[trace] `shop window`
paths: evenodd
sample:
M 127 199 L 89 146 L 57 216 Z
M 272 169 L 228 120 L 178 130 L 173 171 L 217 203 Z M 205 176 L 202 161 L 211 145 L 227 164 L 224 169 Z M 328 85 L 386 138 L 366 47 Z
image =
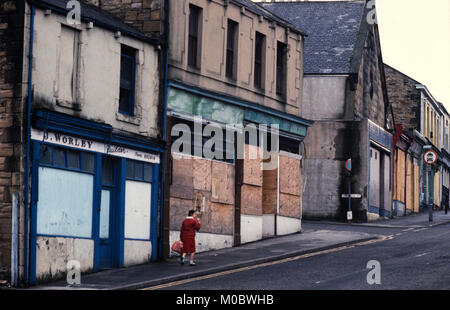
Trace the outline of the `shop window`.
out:
M 67 169 L 72 170 L 78 170 L 84 172 L 94 173 L 95 159 L 94 154 L 80 151 L 42 144 L 40 147 L 40 154 L 39 159 L 40 165 L 44 166 L 48 166 Z
M 132 160 L 127 160 L 126 163 L 126 178 L 132 180 L 148 182 L 152 182 L 153 165 L 151 164 L 146 163 Z
M 150 239 L 150 228 L 151 206 L 151 183 L 147 183 L 131 180 L 127 180 L 125 186 L 125 238 L 131 239 L 148 240 Z
M 234 140 L 226 140 L 229 139 L 234 139 L 234 134 L 227 136 L 226 128 L 220 128 L 219 125 L 213 127 L 216 130 L 209 135 L 204 135 L 206 124 L 202 124 L 202 131 L 197 133 L 194 129 L 194 123 L 191 121 L 175 119 L 173 125 L 181 123 L 188 126 L 190 128 L 191 138 L 190 143 L 182 144 L 175 147 L 174 151 L 178 153 L 212 159 L 229 163 L 234 163 Z M 222 139 L 217 139 L 222 142 L 219 145 L 212 142 L 216 131 L 220 132 L 222 129 Z M 179 136 L 171 136 L 173 145 L 180 137 L 182 134 L 181 132 Z M 211 157 L 205 154 L 205 151 L 210 151 L 215 155 Z M 228 150 L 227 144 L 233 145 Z
M 39 167 L 39 182 L 38 191 L 39 199 L 37 205 L 37 233 L 41 235 L 51 235 L 90 238 L 92 229 L 93 181 L 94 183 L 94 176 L 90 174 L 46 167 Z
M 114 184 L 114 165 L 113 158 L 109 157 L 104 157 L 102 161 L 102 183 L 105 184 Z

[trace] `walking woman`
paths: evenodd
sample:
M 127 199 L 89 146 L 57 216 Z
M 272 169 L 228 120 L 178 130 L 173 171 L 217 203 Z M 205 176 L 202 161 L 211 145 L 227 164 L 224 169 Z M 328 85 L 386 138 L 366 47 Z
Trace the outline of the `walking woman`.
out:
M 196 251 L 195 242 L 195 237 L 196 231 L 200 231 L 200 221 L 195 210 L 191 210 L 188 212 L 188 216 L 183 222 L 180 231 L 180 238 L 183 243 L 182 255 L 180 258 L 180 262 L 183 266 L 186 254 L 190 252 L 190 266 L 195 266 L 194 257 Z

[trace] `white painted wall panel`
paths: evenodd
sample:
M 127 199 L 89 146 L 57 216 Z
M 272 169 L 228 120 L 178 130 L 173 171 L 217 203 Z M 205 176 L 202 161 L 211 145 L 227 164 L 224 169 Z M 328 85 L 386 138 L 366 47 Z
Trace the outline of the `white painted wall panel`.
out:
M 263 218 L 262 216 L 258 216 L 246 215 L 241 214 L 241 243 L 246 243 L 262 239 L 263 231 Z
M 147 183 L 132 181 L 126 181 L 125 198 L 125 238 L 136 239 L 144 239 L 148 240 L 150 237 L 150 221 L 151 199 L 151 184 Z
M 143 264 L 147 263 L 151 261 L 152 251 L 152 243 L 148 241 L 128 240 L 124 240 L 124 265 L 125 267 L 134 265 Z

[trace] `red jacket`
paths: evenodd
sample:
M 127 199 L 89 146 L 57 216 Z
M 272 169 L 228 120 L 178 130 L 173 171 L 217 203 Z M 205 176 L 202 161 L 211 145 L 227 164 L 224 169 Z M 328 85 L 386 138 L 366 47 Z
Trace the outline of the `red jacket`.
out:
M 180 232 L 180 239 L 192 237 L 195 237 L 195 231 L 199 231 L 200 229 L 200 223 L 196 220 L 191 217 L 188 217 L 183 221 Z

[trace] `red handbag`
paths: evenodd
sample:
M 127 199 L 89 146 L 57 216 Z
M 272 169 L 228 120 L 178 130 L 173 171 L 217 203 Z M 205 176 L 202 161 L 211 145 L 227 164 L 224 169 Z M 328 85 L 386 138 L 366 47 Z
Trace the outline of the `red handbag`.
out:
M 183 242 L 181 240 L 177 240 L 179 241 L 174 242 L 171 248 L 172 250 L 173 251 L 181 254 L 183 249 Z

